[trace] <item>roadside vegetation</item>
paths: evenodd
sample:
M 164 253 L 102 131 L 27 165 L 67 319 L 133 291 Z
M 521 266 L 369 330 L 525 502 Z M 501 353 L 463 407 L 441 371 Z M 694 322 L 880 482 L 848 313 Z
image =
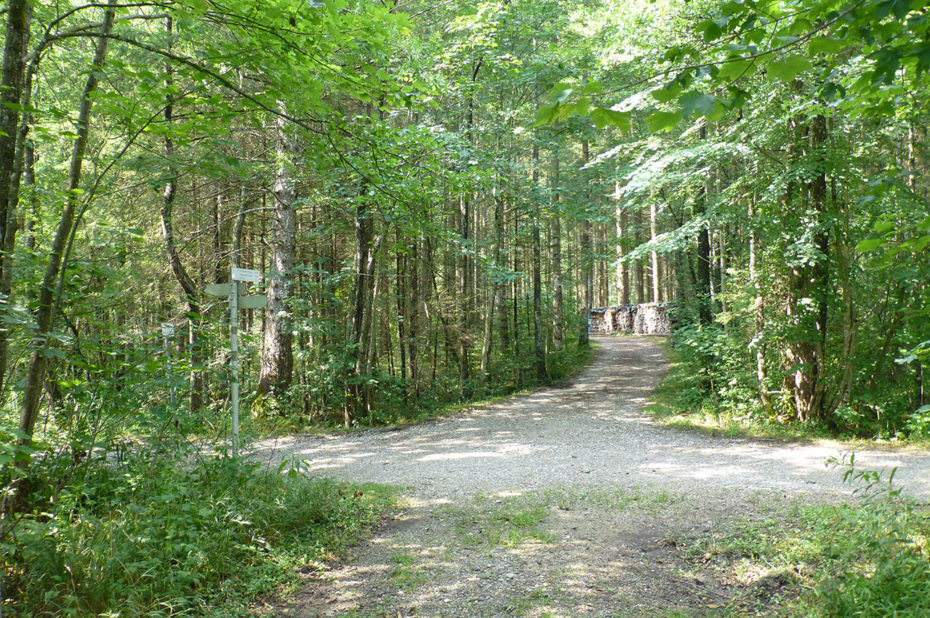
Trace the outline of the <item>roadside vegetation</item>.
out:
M 331 481 L 309 478 L 300 471 L 299 461 L 271 471 L 230 457 L 189 453 L 185 459 L 165 458 L 154 460 L 147 451 L 120 462 L 102 462 L 93 457 L 65 478 L 55 469 L 33 472 L 34 494 L 43 496 L 36 516 L 19 518 L 0 542 L 5 615 L 48 616 L 130 615 L 135 616 L 209 615 L 214 616 L 248 615 L 255 599 L 298 583 L 300 574 L 311 572 L 337 557 L 396 506 L 394 490 L 380 486 L 338 484 Z
M 848 461 L 844 473 L 856 495 L 856 500 L 848 504 L 814 506 L 796 502 L 790 507 L 777 507 L 772 516 L 762 520 L 750 518 L 717 535 L 699 539 L 686 550 L 693 563 L 714 569 L 721 580 L 747 592 L 732 599 L 721 613 L 733 615 L 751 614 L 758 608 L 779 606 L 779 615 L 828 617 L 857 616 L 876 618 L 891 616 L 924 616 L 930 614 L 928 587 L 930 580 L 930 510 L 903 495 L 893 484 L 893 476 L 857 469 Z

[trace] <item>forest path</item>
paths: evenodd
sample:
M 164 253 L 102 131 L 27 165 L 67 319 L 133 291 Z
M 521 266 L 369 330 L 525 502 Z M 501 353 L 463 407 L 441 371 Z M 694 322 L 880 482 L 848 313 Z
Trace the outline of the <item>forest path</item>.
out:
M 851 486 L 842 484 L 842 471 L 825 465 L 830 457 L 843 457 L 842 445 L 830 442 L 803 444 L 717 437 L 659 426 L 641 410 L 668 368 L 662 347 L 654 338 L 599 337 L 600 352 L 592 364 L 567 385 L 549 387 L 411 427 L 280 439 L 258 444 L 253 457 L 272 462 L 293 456 L 308 460 L 310 472 L 354 482 L 373 482 L 404 486 L 410 508 L 382 528 L 346 562 L 311 578 L 305 590 L 270 610 L 279 615 L 434 616 L 562 615 L 651 616 L 673 611 L 697 616 L 728 602 L 746 582 L 721 581 L 685 558 L 680 548 L 690 539 L 712 535 L 738 517 L 762 518 L 787 512 L 799 500 L 841 500 L 851 497 Z M 930 497 L 930 458 L 923 451 L 857 451 L 857 468 L 896 469 L 896 484 L 915 496 Z M 773 596 L 764 573 L 759 579 L 759 603 Z

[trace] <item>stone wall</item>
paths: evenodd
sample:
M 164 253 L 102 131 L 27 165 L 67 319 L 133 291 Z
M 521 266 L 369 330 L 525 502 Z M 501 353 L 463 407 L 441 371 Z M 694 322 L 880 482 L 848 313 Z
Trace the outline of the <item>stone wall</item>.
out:
M 607 334 L 618 333 L 644 335 L 671 335 L 671 326 L 667 315 L 668 303 L 644 303 L 644 304 L 596 309 L 591 310 L 591 332 L 597 334 Z

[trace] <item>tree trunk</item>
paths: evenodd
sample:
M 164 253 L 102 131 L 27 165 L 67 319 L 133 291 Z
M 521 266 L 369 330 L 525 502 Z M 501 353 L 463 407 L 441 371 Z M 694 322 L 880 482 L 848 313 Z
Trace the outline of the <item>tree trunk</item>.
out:
M 467 197 L 462 196 L 459 201 L 459 228 L 463 244 L 463 250 L 458 261 L 458 312 L 459 320 L 457 337 L 458 345 L 457 353 L 459 364 L 459 371 L 460 389 L 463 393 L 470 375 L 469 354 L 470 330 L 470 304 L 471 268 L 468 252 L 470 235 L 470 203 Z
M 634 283 L 636 299 L 637 304 L 645 302 L 645 278 L 644 267 L 642 261 L 638 259 L 634 264 Z M 636 246 L 640 246 L 643 242 L 642 236 L 643 232 L 642 227 L 643 227 L 641 210 L 637 209 L 633 213 L 634 242 Z
M 13 188 L 15 170 L 22 170 L 25 144 L 25 131 L 20 137 L 19 124 L 19 106 L 25 98 L 25 71 L 32 12 L 31 4 L 26 0 L 9 0 L 6 7 L 7 17 L 2 73 L 0 77 L 0 226 L 0 246 L 0 302 L 7 310 L 11 303 L 13 258 L 17 220 L 18 192 Z M 0 330 L 0 401 L 2 401 L 3 385 L 8 363 L 9 331 L 5 325 Z
M 353 309 L 350 327 L 349 345 L 354 359 L 354 366 L 350 371 L 347 399 L 344 415 L 345 427 L 351 426 L 353 420 L 367 410 L 366 389 L 360 384 L 360 377 L 368 374 L 370 316 L 373 291 L 373 281 L 375 266 L 375 256 L 381 239 L 374 240 L 374 220 L 367 204 L 363 202 L 365 192 L 361 190 L 355 214 L 356 247 L 355 256 L 356 273 L 353 294 Z
M 23 389 L 19 429 L 25 436 L 19 440 L 23 444 L 29 444 L 35 427 L 48 356 L 49 336 L 51 332 L 57 301 L 55 291 L 65 246 L 72 230 L 79 198 L 82 167 L 89 134 L 93 94 L 97 88 L 105 61 L 109 41 L 107 37 L 112 29 L 116 8 L 116 0 L 109 0 L 102 28 L 102 36 L 98 39 L 92 65 L 82 95 L 70 162 L 65 206 L 49 254 L 45 272 L 41 283 L 33 339 L 33 351 L 31 355 Z
M 697 287 L 695 291 L 698 307 L 701 324 L 708 324 L 712 323 L 711 300 L 712 296 L 711 267 L 711 247 L 709 235 L 710 231 L 708 226 L 704 224 L 699 229 L 697 240 L 696 268 L 697 272 Z M 696 203 L 695 216 L 704 217 L 706 210 L 706 202 L 709 191 L 710 180 L 700 187 Z M 706 124 L 701 126 L 699 133 L 700 140 L 706 139 Z
M 584 212 L 582 221 L 580 245 L 583 291 L 583 318 L 579 340 L 579 345 L 585 347 L 589 345 L 589 323 L 593 301 L 592 276 L 592 268 L 593 264 L 592 255 L 591 223 L 588 213 Z M 589 157 L 589 144 L 587 140 L 582 141 L 582 167 L 588 163 Z M 587 202 L 588 191 L 584 191 L 584 198 Z
M 175 164 L 175 147 L 170 131 L 173 121 L 173 101 L 171 92 L 173 85 L 173 67 L 169 62 L 166 66 L 166 102 L 163 114 L 165 125 L 169 130 L 165 137 L 165 159 L 168 165 L 167 179 L 163 193 L 163 199 L 161 213 L 162 233 L 169 264 L 175 277 L 182 289 L 188 308 L 188 342 L 191 355 L 190 398 L 189 403 L 191 412 L 198 410 L 203 404 L 203 392 L 204 388 L 202 368 L 203 360 L 202 342 L 199 337 L 201 317 L 200 295 L 196 285 L 186 270 L 179 254 L 174 237 L 173 210 L 177 192 L 178 174 Z M 173 25 L 172 19 L 168 17 L 165 21 L 166 32 L 171 36 Z
M 622 195 L 619 180 L 615 184 L 615 192 L 614 197 L 615 201 L 616 239 L 616 255 L 617 299 L 618 305 L 625 306 L 630 305 L 630 289 L 629 274 L 626 262 L 624 261 L 625 251 L 623 234 L 627 226 L 626 220 L 627 216 L 625 212 L 622 208 L 622 203 L 621 199 Z
M 258 386 L 259 393 L 283 393 L 291 383 L 293 371 L 292 311 L 288 304 L 293 280 L 293 270 L 296 254 L 296 202 L 295 183 L 292 176 L 291 151 L 287 140 L 285 120 L 279 117 L 275 119 L 277 164 L 273 194 L 274 200 L 271 252 L 272 271 L 267 291 L 266 317 L 261 356 L 261 368 Z
M 538 199 L 534 198 L 533 210 L 532 251 L 533 268 L 532 273 L 533 297 L 533 323 L 536 376 L 539 381 L 544 381 L 547 377 L 544 336 L 542 321 L 541 286 L 541 268 L 540 207 Z M 532 179 L 534 188 L 539 185 L 539 145 L 534 135 L 532 157 Z
M 662 301 L 661 290 L 661 281 L 659 269 L 659 258 L 657 250 L 653 249 L 650 253 L 652 265 L 652 301 L 657 303 Z M 654 199 L 650 204 L 650 239 L 654 244 L 657 234 L 657 213 Z
M 809 132 L 809 154 L 817 164 L 815 176 L 805 186 L 808 216 L 815 231 L 812 239 L 820 254 L 812 264 L 805 260 L 793 268 L 791 286 L 787 307 L 789 317 L 797 331 L 786 347 L 786 356 L 794 368 L 792 388 L 797 416 L 800 421 L 805 422 L 820 417 L 823 411 L 825 380 L 825 350 L 827 318 L 829 240 L 826 228 L 826 181 L 824 148 L 826 140 L 826 119 L 818 114 L 811 121 Z M 810 307 L 806 299 L 815 299 L 815 307 Z
M 502 286 L 498 270 L 502 270 L 504 266 L 501 261 L 503 238 L 503 200 L 496 189 L 493 196 L 494 208 L 494 238 L 492 283 L 488 291 L 487 306 L 485 317 L 484 332 L 481 360 L 481 373 L 483 381 L 487 381 L 492 349 L 495 313 L 501 306 L 499 297 Z
M 749 229 L 749 279 L 755 295 L 753 304 L 754 324 L 754 333 L 752 344 L 755 348 L 756 364 L 756 375 L 760 401 L 763 407 L 767 411 L 771 408 L 771 404 L 767 389 L 766 342 L 764 330 L 765 324 L 765 300 L 762 292 L 763 288 L 757 266 L 759 247 L 759 242 L 755 228 L 755 204 L 756 196 L 753 192 L 748 209 Z
M 559 351 L 563 349 L 564 331 L 564 302 L 562 262 L 562 236 L 560 202 L 560 165 L 559 154 L 557 150 L 552 153 L 551 168 L 552 213 L 551 228 L 551 245 L 553 301 L 553 318 L 552 341 L 554 350 Z

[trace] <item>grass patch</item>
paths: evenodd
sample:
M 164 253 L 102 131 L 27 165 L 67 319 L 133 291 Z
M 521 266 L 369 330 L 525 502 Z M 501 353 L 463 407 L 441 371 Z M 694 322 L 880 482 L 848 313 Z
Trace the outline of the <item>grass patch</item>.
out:
M 571 510 L 581 507 L 596 507 L 604 509 L 621 511 L 631 506 L 635 506 L 649 510 L 657 509 L 677 499 L 665 492 L 645 493 L 637 489 L 630 491 L 619 489 L 588 488 L 584 489 L 564 488 L 557 488 L 544 491 L 539 498 L 541 502 L 551 508 L 557 508 L 561 510 Z
M 828 506 L 795 505 L 791 511 L 762 521 L 742 523 L 729 534 L 702 539 L 690 549 L 690 558 L 713 566 L 748 592 L 731 604 L 730 609 L 742 611 L 777 604 L 785 606 L 779 611 L 791 616 L 852 616 L 869 617 L 930 615 L 930 509 L 905 498 L 877 473 L 848 468 L 847 477 L 860 484 L 861 503 L 854 505 Z
M 652 494 L 605 489 L 565 489 L 557 488 L 515 496 L 498 497 L 479 495 L 474 498 L 471 507 L 450 507 L 445 513 L 453 518 L 455 537 L 465 546 L 493 549 L 503 546 L 512 547 L 529 542 L 554 543 L 559 540 L 543 526 L 551 511 L 557 509 L 566 511 L 589 507 L 613 510 L 623 510 L 631 506 L 648 509 L 658 509 L 675 499 L 664 492 Z
M 299 581 L 299 573 L 315 569 L 353 544 L 395 503 L 395 490 L 381 486 L 344 484 L 306 477 L 296 469 L 268 470 L 240 460 L 216 458 L 163 462 L 153 468 L 147 459 L 119 467 L 98 462 L 80 481 L 69 484 L 38 511 L 24 518 L 4 542 L 0 554 L 6 611 L 24 615 L 111 615 L 134 616 L 203 615 L 248 615 L 251 601 Z
M 535 590 L 522 597 L 511 600 L 501 608 L 501 615 L 514 615 L 518 616 L 531 615 L 541 618 L 554 615 L 549 608 L 552 603 L 552 591 L 539 589 L 541 590 Z
M 425 574 L 423 568 L 416 565 L 416 558 L 412 555 L 403 551 L 402 553 L 396 553 L 391 556 L 391 562 L 395 565 L 388 571 L 388 577 L 397 588 L 408 591 L 417 589 L 421 584 L 425 583 L 428 579 Z
M 549 505 L 537 495 L 530 495 L 502 498 L 492 498 L 479 495 L 474 498 L 472 507 L 450 509 L 449 513 L 454 519 L 454 532 L 456 537 L 464 546 L 491 549 L 503 546 L 512 547 L 528 542 L 554 543 L 557 539 L 541 526 L 549 514 Z

